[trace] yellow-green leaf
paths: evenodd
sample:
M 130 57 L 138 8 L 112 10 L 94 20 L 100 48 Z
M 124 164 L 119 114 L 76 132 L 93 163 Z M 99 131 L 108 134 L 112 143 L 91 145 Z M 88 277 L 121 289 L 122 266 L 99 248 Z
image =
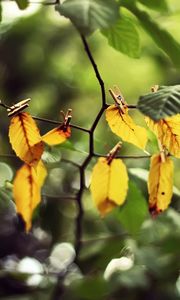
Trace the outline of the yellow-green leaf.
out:
M 26 224 L 26 231 L 30 230 L 31 226 L 33 212 L 36 207 L 40 202 L 41 198 L 41 188 L 47 174 L 46 170 L 42 162 L 39 162 L 35 169 L 34 167 L 24 164 L 17 172 L 14 180 L 13 191 L 14 199 L 16 204 L 17 212 L 18 213 L 22 216 Z
M 106 119 L 111 129 L 114 133 L 120 137 L 125 141 L 131 143 L 140 148 L 144 150 L 147 142 L 147 134 L 146 129 L 140 126 L 136 125 L 128 113 L 128 108 L 124 108 L 124 114 L 116 105 L 112 105 L 106 109 Z
M 161 121 L 156 122 L 149 118 L 150 117 L 145 117 L 146 122 L 148 126 L 154 133 L 160 141 L 163 146 L 166 147 L 169 152 L 173 155 L 178 158 L 180 158 L 180 114 L 179 114 L 163 119 L 159 120 Z
M 100 212 L 102 216 L 111 211 L 114 207 L 118 205 L 122 205 L 125 201 L 128 188 L 128 177 L 126 167 L 123 162 L 119 159 L 113 159 L 109 165 L 106 158 L 100 158 L 97 163 L 93 168 L 91 184 L 90 188 L 94 202 Z
M 37 126 L 31 115 L 25 112 L 24 112 L 12 117 L 9 128 L 9 138 L 13 149 L 18 157 L 26 163 L 30 165 L 35 165 L 40 159 L 43 152 L 44 146 Z
M 152 156 L 151 160 L 149 176 L 148 181 L 149 203 L 150 212 L 153 214 L 155 213 L 156 214 L 160 212 L 165 210 L 168 206 L 170 204 L 173 192 L 173 170 L 174 168 L 173 163 L 170 157 L 166 157 L 165 162 L 162 162 L 161 158 L 162 157 L 158 154 Z
M 58 127 L 53 129 L 44 135 L 42 136 L 42 140 L 49 145 L 54 146 L 52 145 L 57 145 L 62 143 L 67 140 L 66 139 L 70 137 L 71 133 L 71 130 L 69 125 L 66 129 L 64 126 L 65 125 L 62 125 Z

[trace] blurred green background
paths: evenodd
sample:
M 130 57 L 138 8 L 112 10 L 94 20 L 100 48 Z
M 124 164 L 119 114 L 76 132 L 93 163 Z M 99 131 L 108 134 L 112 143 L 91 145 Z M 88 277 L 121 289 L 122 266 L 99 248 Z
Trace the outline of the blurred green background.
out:
M 80 270 L 72 271 L 75 280 L 69 279 L 69 283 L 65 284 L 66 290 L 61 299 L 119 299 L 117 295 L 121 295 L 125 299 L 178 299 L 178 293 L 174 284 L 177 278 L 177 267 L 180 227 L 177 215 L 179 195 L 177 189 L 173 199 L 172 208 L 155 221 L 150 220 L 146 205 L 138 212 L 138 198 L 146 204 L 147 195 L 146 178 L 150 160 L 129 159 L 125 162 L 130 171 L 130 178 L 137 184 L 130 187 L 128 199 L 136 198 L 129 215 L 118 213 L 118 208 L 104 219 L 100 218 L 95 208 L 88 190 L 84 191 L 83 202 L 85 213 L 83 221 L 83 238 L 84 242 L 80 259 Z M 25 98 L 32 98 L 28 111 L 33 115 L 60 121 L 60 110 L 66 111 L 70 107 L 73 111 L 72 123 L 89 129 L 101 105 L 101 96 L 100 89 L 77 32 L 67 19 L 59 16 L 52 6 L 44 6 L 32 4 L 24 11 L 20 11 L 14 2 L 2 1 L 3 16 L 0 28 L 0 99 L 5 103 L 11 105 Z M 60 160 L 62 158 L 81 163 L 86 157 L 88 150 L 88 137 L 86 133 L 73 129 L 70 141 L 52 149 L 48 148 L 44 156 L 49 172 L 43 191 L 42 203 L 34 215 L 34 228 L 29 243 L 36 246 L 28 252 L 21 239 L 15 248 L 2 239 L 13 234 L 12 244 L 19 229 L 14 234 L 10 219 L 14 212 L 11 193 L 13 176 L 22 163 L 18 160 L 4 155 L 13 153 L 8 140 L 8 128 L 9 120 L 5 111 L 2 107 L 0 113 L 1 126 L 0 135 L 0 198 L 2 232 L 0 237 L 4 245 L 0 252 L 2 259 L 2 270 L 9 255 L 15 255 L 18 259 L 27 256 L 36 257 L 38 261 L 46 262 L 53 246 L 62 242 L 74 243 L 74 223 L 77 213 L 75 202 L 69 198 L 79 189 L 79 173 L 77 168 Z M 116 51 L 109 46 L 106 39 L 97 31 L 87 39 L 105 84 L 108 102 L 113 103 L 107 90 L 115 84 L 119 86 L 127 102 L 134 105 L 140 96 L 147 93 L 154 84 L 165 85 L 179 84 L 180 74 L 161 50 L 155 45 L 151 39 L 137 24 L 138 29 L 141 34 L 142 52 L 140 59 L 132 59 Z M 115 257 L 126 256 L 123 251 L 129 248 L 135 257 L 133 269 L 119 275 L 109 285 L 101 278 L 108 262 Z M 54 291 L 55 279 L 44 279 L 39 286 L 32 289 L 25 285 L 26 278 L 16 274 L 15 279 L 20 292 L 27 295 L 22 299 L 36 299 L 49 298 Z M 180 4 L 178 0 L 169 1 L 172 13 L 164 15 L 151 11 L 152 16 L 180 41 Z M 103 116 L 97 127 L 95 139 L 96 152 L 106 154 L 114 146 L 118 139 L 110 130 Z M 19 293 L 2 280 L 0 272 L 0 296 Z M 132 145 L 124 143 L 120 154 L 144 154 Z M 149 132 L 149 142 L 147 150 L 152 154 L 158 151 L 154 135 Z M 175 168 L 174 182 L 176 187 L 180 188 L 180 173 L 178 160 L 174 158 Z M 131 114 L 138 124 L 145 126 L 142 114 L 133 110 Z M 53 127 L 42 122 L 37 122 L 42 134 Z M 89 164 L 86 174 L 88 187 L 90 175 L 95 159 Z M 98 290 L 98 294 L 89 291 L 89 284 Z M 45 254 L 38 256 L 40 249 Z M 169 277 L 164 274 L 168 269 Z M 136 231 L 143 224 L 141 231 Z M 50 293 L 42 294 L 47 289 Z

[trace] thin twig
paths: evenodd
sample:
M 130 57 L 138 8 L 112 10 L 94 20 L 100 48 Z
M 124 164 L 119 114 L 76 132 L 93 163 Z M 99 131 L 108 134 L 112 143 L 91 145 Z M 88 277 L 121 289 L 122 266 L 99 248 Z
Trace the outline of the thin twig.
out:
M 137 109 L 137 105 L 135 104 L 129 104 L 126 106 L 130 109 Z
M 13 158 L 11 159 L 17 159 L 18 157 L 16 155 L 12 154 L 0 154 L 0 158 L 11 158 L 9 159 Z
M 137 109 L 137 105 L 135 104 L 129 104 L 126 106 L 130 109 Z M 106 108 L 112 105 L 112 103 L 110 104 L 111 103 L 107 103 L 106 106 Z
M 35 116 L 32 116 L 32 118 L 38 121 L 40 121 L 51 124 L 60 125 L 64 122 L 48 119 Z M 70 124 L 70 127 L 77 129 L 81 131 L 83 131 L 89 133 L 90 130 L 87 129 L 73 124 Z
M 53 2 L 49 2 L 35 1 L 28 1 L 28 4 L 41 4 L 46 6 L 47 4 L 47 6 L 51 5 L 55 5 L 59 3 L 59 1 L 57 0 Z M 1 0 L 1 2 L 7 2 L 7 0 Z M 14 2 L 16 1 L 13 0 L 9 0 Z
M 1 106 L 6 109 L 7 109 L 11 108 L 0 100 L 0 106 Z
M 151 155 L 118 155 L 114 158 L 127 159 L 143 159 L 143 158 L 147 159 L 151 158 Z M 64 159 L 64 158 L 60 160 L 63 162 L 69 163 L 71 164 L 78 168 L 81 168 L 82 166 L 70 160 L 66 159 Z M 12 154 L 0 154 L 0 158 L 10 158 L 14 159 L 15 158 L 19 158 L 16 155 Z M 106 155 L 98 153 L 93 153 L 92 156 L 95 157 L 108 157 L 108 155 Z M 87 162 L 86 164 L 84 160 L 83 164 L 86 166 L 87 164 Z M 86 159 L 87 161 L 87 158 Z
M 93 68 L 98 81 L 101 89 L 102 101 L 102 106 L 105 107 L 106 105 L 106 96 L 105 92 L 104 83 L 102 79 L 96 63 L 95 62 L 89 47 L 87 42 L 84 36 L 82 34 L 80 35 L 84 46 L 85 51 L 87 54 Z
M 151 155 L 118 155 L 114 158 L 127 159 L 141 159 L 145 158 L 147 159 L 151 158 Z M 98 154 L 100 153 L 94 153 L 93 156 L 96 157 L 108 157 L 108 155 Z
M 77 195 L 73 195 L 75 196 L 71 195 L 67 196 L 69 195 L 53 195 L 44 193 L 43 195 L 42 193 L 42 197 L 53 198 L 51 199 L 66 200 L 76 200 L 77 199 Z

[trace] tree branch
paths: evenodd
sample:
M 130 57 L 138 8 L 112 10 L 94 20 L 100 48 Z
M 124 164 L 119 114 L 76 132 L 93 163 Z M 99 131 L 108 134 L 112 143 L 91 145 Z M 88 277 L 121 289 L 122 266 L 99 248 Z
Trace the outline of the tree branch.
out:
M 79 254 L 81 249 L 82 243 L 82 223 L 84 211 L 83 212 L 82 198 L 83 192 L 85 185 L 85 172 L 86 168 L 91 160 L 93 156 L 94 150 L 94 132 L 101 117 L 104 111 L 107 107 L 106 100 L 106 96 L 104 84 L 99 71 L 92 54 L 88 44 L 85 38 L 82 34 L 80 34 L 83 45 L 86 53 L 92 66 L 100 87 L 101 93 L 101 100 L 102 98 L 101 104 L 102 102 L 101 108 L 96 117 L 89 131 L 89 153 L 88 155 L 82 164 L 80 168 L 80 188 L 79 193 L 77 199 L 78 212 L 76 220 L 75 239 L 76 237 L 75 247 L 76 253 L 76 257 L 75 261 L 78 262 Z
M 87 42 L 84 36 L 81 33 L 81 39 L 83 43 L 85 51 L 88 57 L 93 68 L 98 81 L 101 89 L 102 99 L 102 106 L 105 107 L 106 107 L 106 96 L 105 92 L 104 83 L 102 79 L 99 71 L 91 52 Z

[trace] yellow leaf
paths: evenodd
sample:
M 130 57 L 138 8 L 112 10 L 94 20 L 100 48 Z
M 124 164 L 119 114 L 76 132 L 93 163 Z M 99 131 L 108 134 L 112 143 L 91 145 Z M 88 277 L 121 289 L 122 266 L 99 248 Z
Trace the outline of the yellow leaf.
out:
M 126 167 L 123 162 L 119 159 L 113 159 L 109 165 L 106 158 L 100 158 L 95 166 L 94 166 L 92 174 L 91 186 L 90 187 L 95 204 L 102 215 L 104 215 L 112 210 L 115 206 L 123 204 L 125 200 L 127 192 L 128 186 L 128 177 Z
M 47 173 L 44 166 L 42 162 L 40 161 L 37 166 L 36 169 L 33 167 L 26 164 L 23 165 L 17 172 L 14 180 L 13 189 L 13 193 L 16 205 L 17 211 L 17 213 L 21 214 L 26 224 L 26 230 L 28 231 L 31 227 L 31 223 L 33 212 L 36 207 L 40 202 L 41 198 L 41 188 L 42 186 Z
M 149 117 L 145 117 L 145 120 L 148 126 L 154 133 L 160 141 L 162 145 L 166 147 L 169 152 L 173 155 L 178 158 L 180 158 L 180 114 L 178 114 L 171 117 L 168 117 L 157 122 L 153 121 Z
M 20 113 L 12 118 L 10 123 L 9 132 L 9 138 L 13 149 L 18 157 L 26 163 L 30 165 L 35 165 L 40 159 L 43 152 L 44 147 L 39 131 L 38 127 L 37 127 L 35 122 L 31 116 L 27 113 L 23 112 L 24 113 Z
M 71 130 L 69 125 L 67 128 L 64 128 L 64 125 L 62 125 L 58 127 L 53 129 L 44 135 L 42 136 L 42 140 L 49 145 L 55 145 L 63 143 L 66 139 L 70 137 L 71 133 Z
M 35 171 L 37 176 L 37 180 L 39 187 L 42 187 L 44 183 L 45 179 L 47 176 L 47 171 L 45 166 L 43 162 L 40 160 L 35 168 Z
M 112 105 L 106 109 L 106 119 L 111 129 L 114 133 L 120 137 L 125 141 L 131 143 L 144 150 L 147 142 L 147 134 L 146 129 L 135 124 L 131 117 L 129 116 L 127 107 L 124 107 L 124 113 L 122 113 L 120 109 L 115 105 Z
M 166 157 L 165 163 L 161 161 L 161 157 L 158 153 L 158 155 L 153 155 L 151 159 L 150 169 L 148 181 L 149 203 L 150 210 L 154 215 L 154 213 L 158 213 L 165 210 L 167 208 L 171 201 L 173 190 L 173 170 L 174 168 L 173 163 L 170 157 Z

